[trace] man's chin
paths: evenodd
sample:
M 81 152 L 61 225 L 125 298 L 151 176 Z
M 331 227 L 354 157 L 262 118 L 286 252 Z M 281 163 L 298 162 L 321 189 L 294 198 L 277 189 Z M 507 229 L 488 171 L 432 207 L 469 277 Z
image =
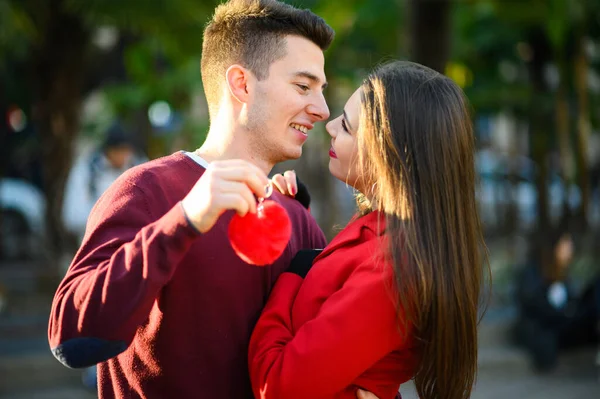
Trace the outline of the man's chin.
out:
M 291 159 L 298 159 L 302 156 L 303 152 L 302 147 L 300 147 L 295 150 L 295 152 L 294 150 L 291 156 Z
M 282 154 L 282 158 L 278 163 L 292 160 L 296 160 L 300 158 L 302 155 L 302 147 L 297 147 L 288 149 Z

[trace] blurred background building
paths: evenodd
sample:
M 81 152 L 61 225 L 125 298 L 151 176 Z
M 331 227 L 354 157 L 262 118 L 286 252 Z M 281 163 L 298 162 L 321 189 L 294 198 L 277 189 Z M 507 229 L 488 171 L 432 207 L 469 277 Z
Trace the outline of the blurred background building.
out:
M 477 139 L 478 198 L 493 274 L 489 305 L 481 324 L 480 375 L 474 397 L 498 399 L 513 394 L 528 398 L 600 398 L 600 386 L 593 333 L 587 339 L 574 333 L 587 329 L 598 334 L 598 292 L 594 290 L 600 266 L 600 0 L 297 0 L 288 2 L 314 10 L 336 30 L 335 42 L 326 54 L 327 98 L 334 116 L 371 67 L 390 59 L 408 59 L 430 66 L 455 80 L 470 98 Z M 117 167 L 102 164 L 113 176 L 136 162 L 129 155 L 150 160 L 183 149 L 199 148 L 205 136 L 209 120 L 199 70 L 203 26 L 219 1 L 172 0 L 168 2 L 121 0 L 0 0 L 0 283 L 0 398 L 86 398 L 95 396 L 81 388 L 80 373 L 64 369 L 49 353 L 46 340 L 48 309 L 56 285 L 76 249 L 82 231 L 69 228 L 68 177 L 78 170 L 92 171 L 86 156 L 96 154 L 116 120 L 128 137 L 128 162 Z M 313 200 L 311 210 L 330 239 L 354 213 L 352 191 L 327 174 L 329 139 L 322 124 L 314 129 L 300 160 L 279 165 L 276 170 L 294 169 L 309 187 Z M 572 252 L 566 257 L 558 236 L 568 236 Z M 415 397 L 409 386 L 403 389 L 407 397 Z M 531 303 L 540 305 L 530 313 Z

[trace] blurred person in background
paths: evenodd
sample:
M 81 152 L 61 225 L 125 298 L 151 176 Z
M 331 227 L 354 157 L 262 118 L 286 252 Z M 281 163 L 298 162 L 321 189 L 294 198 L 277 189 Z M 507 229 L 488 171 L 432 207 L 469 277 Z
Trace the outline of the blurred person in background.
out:
M 532 248 L 528 264 L 523 267 L 517 278 L 517 298 L 519 317 L 515 329 L 517 343 L 527 350 L 534 368 L 539 371 L 550 371 L 556 367 L 560 350 L 585 345 L 591 345 L 598 340 L 597 324 L 600 316 L 600 280 L 596 277 L 590 281 L 579 296 L 575 291 L 573 282 L 569 275 L 575 251 L 575 243 L 572 235 L 567 226 L 567 217 L 559 225 L 546 234 L 540 233 Z
M 117 178 L 128 169 L 148 160 L 136 150 L 131 138 L 120 123 L 114 123 L 106 132 L 103 140 L 100 146 L 94 150 L 80 157 L 71 170 L 65 188 L 65 196 L 63 206 L 63 220 L 66 228 L 77 237 L 79 243 L 83 238 L 88 217 L 94 205 L 100 197 Z

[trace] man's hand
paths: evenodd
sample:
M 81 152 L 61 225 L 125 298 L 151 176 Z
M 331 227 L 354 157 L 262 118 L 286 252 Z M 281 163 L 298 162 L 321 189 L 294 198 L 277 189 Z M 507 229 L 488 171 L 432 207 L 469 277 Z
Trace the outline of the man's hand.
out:
M 357 394 L 357 398 L 360 399 L 380 399 L 372 393 L 367 391 L 361 390 L 363 389 L 358 389 Z
M 246 161 L 240 160 L 213 161 L 198 181 L 182 201 L 183 208 L 186 215 L 197 230 L 202 233 L 209 231 L 214 225 L 223 212 L 227 210 L 235 210 L 240 216 L 244 216 L 247 212 L 255 213 L 257 205 L 256 197 L 264 197 L 266 193 L 266 187 L 269 183 L 268 178 L 260 168 Z

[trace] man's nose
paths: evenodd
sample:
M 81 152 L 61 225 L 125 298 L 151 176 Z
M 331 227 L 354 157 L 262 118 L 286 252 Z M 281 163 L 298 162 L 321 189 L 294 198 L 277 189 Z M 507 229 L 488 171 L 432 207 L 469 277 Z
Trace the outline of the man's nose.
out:
M 330 115 L 330 112 L 325 99 L 323 93 L 319 93 L 316 97 L 314 101 L 310 104 L 307 110 L 309 114 L 315 118 L 315 121 L 322 121 L 328 119 Z

